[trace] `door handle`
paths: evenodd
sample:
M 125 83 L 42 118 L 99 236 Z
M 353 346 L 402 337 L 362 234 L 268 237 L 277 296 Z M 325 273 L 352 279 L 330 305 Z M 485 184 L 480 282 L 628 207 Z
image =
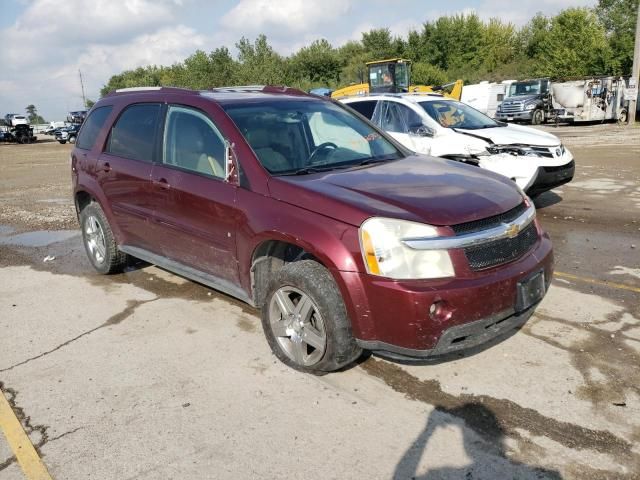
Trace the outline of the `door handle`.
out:
M 105 172 L 107 172 L 111 171 L 111 167 L 109 163 L 110 162 L 105 162 L 102 166 L 101 170 Z
M 165 178 L 161 178 L 153 181 L 153 184 L 158 186 L 161 188 L 165 189 L 169 189 L 170 187 L 169 183 L 168 182 Z

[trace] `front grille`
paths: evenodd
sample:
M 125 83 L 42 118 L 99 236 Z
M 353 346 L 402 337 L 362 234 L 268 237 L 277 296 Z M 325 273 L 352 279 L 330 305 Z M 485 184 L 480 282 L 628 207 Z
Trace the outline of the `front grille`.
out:
M 467 259 L 472 270 L 477 271 L 505 264 L 515 260 L 523 255 L 532 248 L 537 239 L 537 230 L 533 222 L 515 237 L 498 240 L 487 244 L 465 248 L 464 251 Z
M 507 104 L 503 103 L 501 106 L 501 111 L 504 113 L 509 113 L 522 112 L 523 110 L 523 102 L 517 101 L 519 102 L 515 102 Z
M 458 235 L 467 234 L 489 229 L 499 226 L 503 223 L 508 223 L 513 221 L 525 212 L 527 208 L 524 201 L 514 208 L 506 212 L 491 217 L 451 226 L 457 236 Z
M 545 172 L 550 173 L 566 170 L 570 169 L 575 168 L 575 161 L 573 160 L 569 163 L 564 165 L 543 167 Z
M 554 149 L 546 147 L 537 147 L 533 146 L 532 145 L 531 150 L 540 156 L 549 158 L 553 158 L 554 156 Z

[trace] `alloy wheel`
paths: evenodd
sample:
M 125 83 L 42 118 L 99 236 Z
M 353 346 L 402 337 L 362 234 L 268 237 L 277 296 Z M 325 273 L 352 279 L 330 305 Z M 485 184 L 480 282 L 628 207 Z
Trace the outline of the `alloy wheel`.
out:
M 310 297 L 295 287 L 283 286 L 274 293 L 271 299 L 269 307 L 269 320 L 273 335 L 284 353 L 292 360 L 301 366 L 311 366 L 319 362 L 323 357 L 326 350 L 327 338 L 324 321 L 319 313 L 318 308 Z

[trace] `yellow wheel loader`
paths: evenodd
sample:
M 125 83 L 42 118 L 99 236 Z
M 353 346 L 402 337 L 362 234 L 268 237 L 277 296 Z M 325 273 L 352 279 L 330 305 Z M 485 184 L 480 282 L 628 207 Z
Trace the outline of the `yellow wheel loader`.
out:
M 366 63 L 368 78 L 368 83 L 355 84 L 333 91 L 331 97 L 336 99 L 354 96 L 366 95 L 370 93 L 440 93 L 460 101 L 464 81 L 460 80 L 441 86 L 410 85 L 410 77 L 411 61 L 401 58 L 385 59 Z M 445 90 L 452 86 L 451 91 Z

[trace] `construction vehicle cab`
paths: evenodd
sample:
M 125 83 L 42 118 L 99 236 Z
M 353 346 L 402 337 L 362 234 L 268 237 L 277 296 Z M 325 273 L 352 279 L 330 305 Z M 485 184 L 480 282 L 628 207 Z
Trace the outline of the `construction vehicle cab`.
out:
M 409 88 L 410 68 L 411 61 L 399 58 L 390 59 L 370 62 L 366 63 L 367 69 L 369 88 L 369 93 L 402 93 L 407 92 Z
M 372 94 L 389 93 L 411 93 L 426 94 L 440 92 L 445 96 L 459 100 L 461 96 L 463 84 L 462 80 L 439 86 L 415 85 L 411 84 L 411 60 L 397 58 L 367 62 L 367 83 L 354 84 L 335 90 L 330 94 L 332 98 L 339 99 Z

